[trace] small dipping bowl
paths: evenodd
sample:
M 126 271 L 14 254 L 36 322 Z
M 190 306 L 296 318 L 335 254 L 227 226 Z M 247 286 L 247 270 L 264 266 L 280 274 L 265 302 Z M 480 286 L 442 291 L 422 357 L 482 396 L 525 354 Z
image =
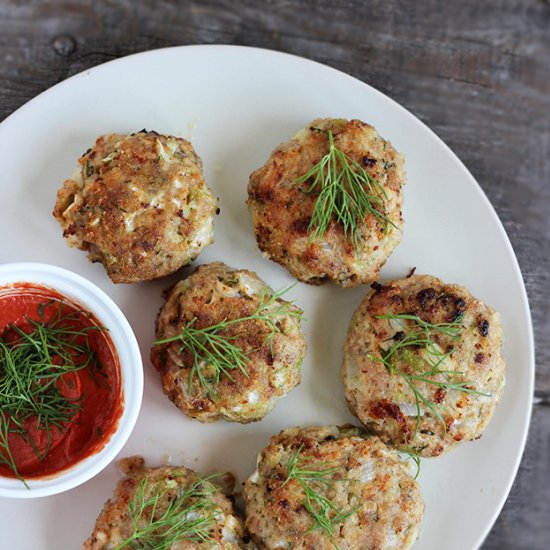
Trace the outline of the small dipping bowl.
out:
M 105 327 L 118 355 L 123 399 L 123 409 L 117 425 L 110 437 L 99 450 L 61 471 L 44 477 L 27 479 L 28 489 L 19 479 L 0 476 L 0 497 L 23 498 L 35 498 L 61 493 L 82 484 L 96 475 L 110 463 L 122 449 L 129 437 L 137 420 L 142 400 L 143 390 L 143 367 L 139 347 L 132 328 L 119 308 L 107 294 L 83 277 L 72 272 L 52 265 L 36 263 L 14 263 L 0 265 L 0 294 L 12 285 L 25 283 L 45 287 L 67 298 L 73 304 L 92 314 L 101 326 Z

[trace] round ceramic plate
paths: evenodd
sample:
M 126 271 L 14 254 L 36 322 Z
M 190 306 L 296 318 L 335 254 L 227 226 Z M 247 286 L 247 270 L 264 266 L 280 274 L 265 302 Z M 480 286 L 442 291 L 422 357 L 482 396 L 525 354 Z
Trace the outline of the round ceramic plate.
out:
M 248 174 L 263 164 L 273 149 L 316 117 L 358 118 L 371 123 L 405 155 L 409 182 L 405 189 L 404 238 L 382 271 L 382 279 L 405 276 L 413 268 L 462 285 L 501 313 L 505 337 L 504 350 L 507 366 L 507 386 L 498 409 L 482 440 L 464 444 L 440 458 L 423 461 L 420 482 L 427 506 L 417 549 L 469 550 L 480 545 L 500 511 L 517 470 L 528 430 L 534 369 L 531 324 L 526 295 L 518 265 L 502 225 L 481 189 L 455 155 L 421 122 L 389 98 L 360 81 L 320 64 L 276 52 L 229 46 L 192 46 L 153 51 L 114 61 L 75 76 L 44 93 L 14 113 L 0 125 L 1 262 L 28 261 L 52 263 L 73 270 L 97 284 L 115 300 L 132 324 L 141 346 L 145 371 L 145 393 L 139 421 L 121 456 L 142 454 L 152 466 L 168 462 L 202 470 L 232 470 L 240 482 L 253 471 L 257 454 L 274 434 L 289 426 L 356 422 L 347 410 L 339 377 L 341 350 L 350 316 L 367 292 L 367 288 L 343 289 L 330 284 L 319 288 L 298 283 L 289 294 L 305 312 L 305 329 L 309 347 L 303 366 L 303 381 L 263 421 L 245 426 L 221 422 L 205 425 L 187 418 L 163 395 L 158 376 L 148 358 L 161 291 L 178 278 L 134 285 L 112 285 L 100 264 L 90 264 L 83 252 L 68 247 L 51 213 L 58 187 L 71 174 L 77 158 L 103 133 L 130 133 L 145 128 L 190 139 L 203 160 L 206 180 L 220 199 L 221 213 L 216 221 L 216 242 L 202 253 L 196 264 L 218 260 L 255 271 L 276 290 L 293 282 L 286 270 L 263 258 L 257 248 L 245 202 Z M 0 500 L 0 526 L 3 547 L 43 549 L 77 548 L 90 533 L 96 517 L 120 476 L 114 463 L 94 479 L 69 492 L 48 498 L 22 501 Z

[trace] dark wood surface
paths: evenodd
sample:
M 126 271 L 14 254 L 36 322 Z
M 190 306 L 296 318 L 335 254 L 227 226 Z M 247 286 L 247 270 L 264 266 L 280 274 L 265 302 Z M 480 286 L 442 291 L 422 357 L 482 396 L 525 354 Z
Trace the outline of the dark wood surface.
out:
M 212 0 L 188 2 L 150 1 L 30 1 L 0 0 L 0 121 L 42 91 L 74 74 L 111 59 L 146 50 L 174 45 L 215 43 L 247 45 L 284 51 L 317 60 L 361 79 L 398 101 L 432 128 L 461 158 L 485 191 L 500 217 L 516 251 L 529 295 L 535 331 L 537 360 L 536 401 L 527 448 L 511 494 L 483 549 L 543 550 L 550 547 L 550 258 L 550 2 L 546 0 L 361 1 L 357 0 L 290 0 L 284 1 Z

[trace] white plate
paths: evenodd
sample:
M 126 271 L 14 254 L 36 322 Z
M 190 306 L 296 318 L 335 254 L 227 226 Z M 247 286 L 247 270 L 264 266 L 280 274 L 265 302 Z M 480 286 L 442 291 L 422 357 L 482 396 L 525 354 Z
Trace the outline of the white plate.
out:
M 241 482 L 254 468 L 256 453 L 280 430 L 292 426 L 355 421 L 346 408 L 339 376 L 341 348 L 350 317 L 367 289 L 342 289 L 330 284 L 322 288 L 298 284 L 290 294 L 307 313 L 305 327 L 309 348 L 303 367 L 303 382 L 261 422 L 245 426 L 222 423 L 204 425 L 186 418 L 165 397 L 148 357 L 161 290 L 176 279 L 130 286 L 111 284 L 99 264 L 90 265 L 83 252 L 68 248 L 51 213 L 57 188 L 72 171 L 75 161 L 102 133 L 131 132 L 146 128 L 191 139 L 204 164 L 206 180 L 220 198 L 221 213 L 216 222 L 216 243 L 200 255 L 200 264 L 219 259 L 233 266 L 255 270 L 275 289 L 292 282 L 285 270 L 260 256 L 245 203 L 248 174 L 264 162 L 273 148 L 318 116 L 358 118 L 371 123 L 407 157 L 408 184 L 405 191 L 405 238 L 382 272 L 382 279 L 405 276 L 411 267 L 466 286 L 475 295 L 500 311 L 503 323 L 508 377 L 504 397 L 482 440 L 466 443 L 443 457 L 423 462 L 420 480 L 427 508 L 417 549 L 469 550 L 480 545 L 501 509 L 515 475 L 523 451 L 530 415 L 534 372 L 531 324 L 526 295 L 518 265 L 503 227 L 482 191 L 460 161 L 426 126 L 400 106 L 372 88 L 344 74 L 311 61 L 270 51 L 228 46 L 193 46 L 154 51 L 121 59 L 84 72 L 52 88 L 17 111 L 0 126 L 1 262 L 38 261 L 57 264 L 84 275 L 112 296 L 129 319 L 140 342 L 145 368 L 145 394 L 139 422 L 121 455 L 142 454 L 154 465 L 168 460 L 201 470 L 232 470 Z M 90 533 L 96 517 L 120 475 L 113 464 L 93 480 L 65 494 L 31 501 L 0 500 L 0 529 L 3 548 L 38 549 L 77 548 Z

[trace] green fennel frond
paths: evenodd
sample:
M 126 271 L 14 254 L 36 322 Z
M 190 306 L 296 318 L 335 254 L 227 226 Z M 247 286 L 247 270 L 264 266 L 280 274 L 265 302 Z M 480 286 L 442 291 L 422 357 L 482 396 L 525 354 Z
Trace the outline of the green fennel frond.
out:
M 308 230 L 311 237 L 310 242 L 325 235 L 332 221 L 342 224 L 345 237 L 349 238 L 355 251 L 361 250 L 362 232 L 367 216 L 373 216 L 386 234 L 389 225 L 396 227 L 386 214 L 385 205 L 388 197 L 386 191 L 359 163 L 335 146 L 333 133 L 328 130 L 329 152 L 305 174 L 296 179 L 296 183 L 309 185 L 307 193 L 317 192 L 317 197 Z

